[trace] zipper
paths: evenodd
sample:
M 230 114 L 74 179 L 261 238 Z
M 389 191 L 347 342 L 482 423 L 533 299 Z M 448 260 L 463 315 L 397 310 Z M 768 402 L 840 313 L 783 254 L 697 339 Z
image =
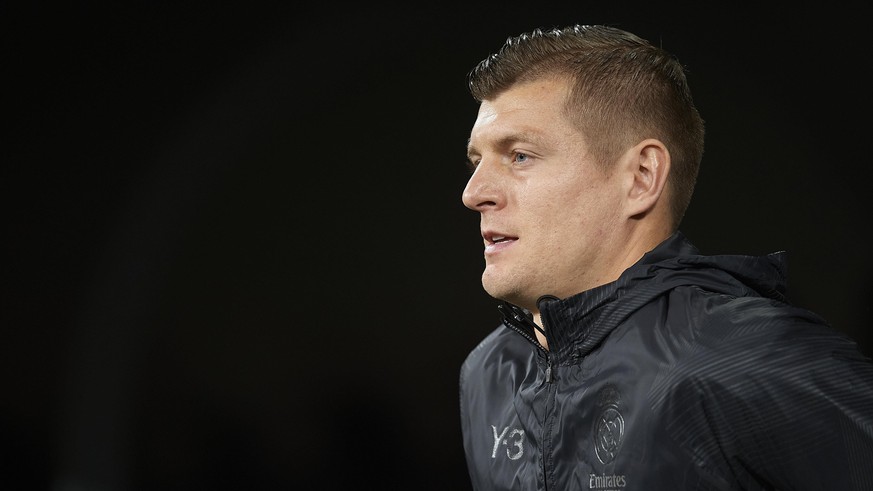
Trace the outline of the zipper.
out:
M 534 330 L 540 330 L 539 326 L 534 325 L 533 321 L 522 312 L 519 308 L 502 302 L 497 308 L 502 316 L 508 327 L 519 334 L 526 339 L 538 349 L 546 357 L 546 382 L 552 382 L 552 361 L 549 355 L 549 350 L 539 342 L 534 334 Z
M 546 365 L 544 373 L 544 380 L 546 384 L 546 411 L 544 411 L 544 418 L 541 424 L 542 432 L 539 439 L 543 444 L 541 459 L 542 483 L 544 491 L 549 490 L 548 479 L 547 459 L 551 452 L 551 439 L 548 446 L 546 445 L 547 423 L 550 413 L 554 411 L 554 391 L 557 387 L 552 384 L 554 378 L 552 361 L 550 353 L 536 338 L 534 334 L 535 330 L 540 330 L 538 326 L 518 308 L 509 304 L 501 303 L 498 308 L 507 326 L 533 344 L 544 356 Z
M 539 330 L 539 327 L 534 325 L 533 321 L 518 309 L 504 303 L 497 306 L 504 319 L 508 327 L 522 336 L 535 346 L 544 356 L 546 364 L 544 376 L 545 382 L 549 384 L 553 383 L 553 371 L 550 353 L 536 338 L 534 334 L 535 330 Z

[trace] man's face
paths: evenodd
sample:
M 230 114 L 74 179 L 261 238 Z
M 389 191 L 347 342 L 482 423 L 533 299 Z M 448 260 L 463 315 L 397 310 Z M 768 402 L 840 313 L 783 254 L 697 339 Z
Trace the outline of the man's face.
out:
M 480 225 L 485 247 L 485 267 L 482 277 L 483 287 L 493 297 L 503 299 L 536 312 L 535 303 L 540 296 L 548 294 L 563 298 L 615 279 L 610 276 L 622 248 L 618 241 L 621 222 L 621 188 L 617 178 L 605 175 L 588 155 L 585 139 L 565 116 L 563 110 L 569 87 L 563 79 L 544 79 L 513 87 L 492 100 L 482 102 L 470 136 L 469 157 L 475 169 L 463 193 L 464 206 L 480 213 Z

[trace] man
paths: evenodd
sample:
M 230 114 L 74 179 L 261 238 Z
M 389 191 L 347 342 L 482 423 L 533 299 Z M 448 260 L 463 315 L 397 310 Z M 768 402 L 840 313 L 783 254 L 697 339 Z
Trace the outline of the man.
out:
M 703 256 L 678 228 L 691 197 L 703 151 L 703 122 L 695 108 L 682 66 L 667 52 L 630 33 L 605 26 L 574 26 L 563 29 L 536 30 L 510 39 L 470 72 L 470 89 L 481 105 L 470 135 L 468 154 L 473 171 L 462 197 L 467 207 L 480 213 L 485 262 L 482 285 L 498 301 L 504 321 L 470 353 L 461 370 L 460 387 L 463 442 L 474 489 L 556 490 L 873 489 L 873 362 L 859 352 L 857 345 L 815 315 L 786 302 L 782 253 L 760 256 Z

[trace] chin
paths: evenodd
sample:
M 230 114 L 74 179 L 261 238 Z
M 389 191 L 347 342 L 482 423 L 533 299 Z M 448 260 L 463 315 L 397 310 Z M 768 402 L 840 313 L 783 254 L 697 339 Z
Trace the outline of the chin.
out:
M 519 305 L 523 302 L 523 298 L 519 294 L 518 290 L 508 285 L 485 281 L 483 279 L 483 286 L 485 291 L 492 297 L 496 299 Z
M 495 298 L 501 300 L 505 300 L 507 295 L 507 290 L 501 285 L 497 282 L 483 278 L 482 285 L 486 293 Z

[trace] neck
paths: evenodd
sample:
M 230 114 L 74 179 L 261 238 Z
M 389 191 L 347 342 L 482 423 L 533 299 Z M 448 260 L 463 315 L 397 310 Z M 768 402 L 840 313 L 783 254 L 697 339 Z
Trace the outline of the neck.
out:
M 544 334 L 538 330 L 535 330 L 535 334 L 538 341 L 547 351 L 549 349 L 547 340 Z M 533 315 L 533 322 L 538 326 L 544 330 L 539 312 L 535 312 Z
M 600 279 L 594 286 L 598 286 L 616 280 L 626 269 L 630 267 L 642 258 L 642 256 L 656 247 L 673 232 L 666 233 L 661 230 L 660 233 L 648 233 L 628 238 L 629 247 L 626 249 L 626 253 L 616 262 L 619 266 L 613 269 L 610 274 Z M 535 329 L 535 336 L 538 341 L 545 349 L 549 349 L 547 338 L 543 332 Z M 545 332 L 541 315 L 538 310 L 532 310 L 533 318 L 533 322 Z

